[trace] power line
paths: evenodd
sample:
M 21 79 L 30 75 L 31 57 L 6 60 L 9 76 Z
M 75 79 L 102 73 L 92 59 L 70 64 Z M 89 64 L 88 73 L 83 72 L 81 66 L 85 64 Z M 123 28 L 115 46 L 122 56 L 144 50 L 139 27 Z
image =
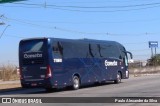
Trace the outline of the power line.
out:
M 45 28 L 53 30 L 57 30 L 71 33 L 82 34 L 86 34 L 91 35 L 89 34 L 96 35 L 101 35 L 116 36 L 136 36 L 151 35 L 156 35 L 160 33 L 149 33 L 149 32 L 133 34 L 119 34 L 107 32 L 90 32 L 80 31 L 68 29 L 55 26 L 47 26 L 36 24 L 26 21 L 18 19 L 8 18 L 5 17 L 6 20 L 10 20 L 18 22 L 25 24 L 27 24 L 33 26 Z
M 127 50 L 130 51 L 134 52 L 138 52 L 141 51 L 139 52 L 144 51 L 150 51 L 150 49 L 139 49 L 135 50 Z
M 160 3 L 159 2 L 157 3 L 139 4 L 135 5 L 131 5 L 115 6 L 64 6 L 54 5 L 50 5 L 46 4 L 46 1 L 44 4 L 40 4 L 26 3 L 12 3 L 15 4 L 19 5 L 32 6 L 50 8 L 61 10 L 71 11 L 80 12 L 113 12 L 128 11 L 139 10 L 153 8 L 160 7 Z M 80 9 L 98 9 L 96 8 L 103 9 L 105 8 L 106 9 L 112 8 L 110 9 L 116 9 L 114 10 L 97 10 L 99 11 L 95 10 L 97 11 L 93 10 L 79 10 Z M 123 8 L 130 8 L 128 9 L 122 9 Z M 137 8 L 137 7 L 141 7 L 142 8 Z M 121 9 L 117 9 L 117 8 L 121 8 Z M 67 9 L 70 8 L 72 9 Z M 78 8 L 78 11 L 77 9 Z
M 7 25 L 3 31 L 0 36 L 0 40 L 6 30 L 10 25 Z
M 91 4 L 91 3 L 96 3 L 97 4 L 98 3 L 118 2 L 119 3 L 120 2 L 120 3 L 124 3 L 124 2 L 140 2 L 140 1 L 145 1 L 146 2 L 146 1 L 151 1 L 151 0 L 98 0 L 98 1 L 85 1 L 84 3 L 83 1 L 76 2 L 75 0 L 74 2 L 71 1 L 65 1 L 65 2 L 55 2 L 55 3 L 61 3 L 62 4 L 63 3 L 63 4 L 70 3 L 73 4 L 73 3 L 83 4 L 83 3 L 85 4 L 88 3 Z M 152 0 L 153 1 L 153 0 Z
M 129 45 L 127 44 L 133 45 L 137 44 L 135 45 L 140 44 L 147 44 L 149 42 L 126 42 L 122 44 L 126 44 Z
M 51 21 L 37 20 L 39 21 L 35 20 L 21 19 L 15 19 L 11 18 L 13 19 L 9 18 L 8 19 L 9 19 L 17 21 L 20 21 L 24 23 L 29 23 L 33 25 L 36 25 L 33 23 L 38 23 L 36 22 L 41 23 L 51 23 L 49 24 L 53 23 L 56 24 L 54 23 L 67 24 L 99 24 L 114 23 L 130 23 L 135 22 L 133 23 L 138 22 L 147 22 L 156 21 L 160 21 L 160 18 L 148 19 L 144 19 L 130 20 L 115 21 L 103 21 L 91 22 L 85 21 L 87 22 L 83 21 L 79 22 L 75 22 L 67 21 L 69 22 L 65 21 Z M 7 19 L 6 17 L 3 17 L 6 21 Z M 0 19 L 2 19 L 1 17 Z
M 148 44 L 148 42 L 120 42 L 125 45 L 125 44 L 130 45 L 130 44 L 132 45 L 136 45 L 139 44 L 137 45 L 142 44 Z M 7 34 L 5 34 L 5 37 L 9 37 L 20 38 L 28 38 L 30 37 L 23 36 L 19 36 Z M 128 50 L 133 52 L 134 51 L 148 51 L 149 50 L 150 52 L 150 49 L 136 49 L 138 50 L 135 49 L 133 50 Z M 160 49 L 160 48 L 156 48 L 159 49 Z M 158 42 L 160 42 L 159 40 Z
M 157 3 L 152 3 L 142 4 L 130 5 L 116 6 L 75 6 L 71 5 L 73 6 L 69 5 L 71 6 L 67 5 L 69 6 L 65 5 L 63 6 L 57 5 L 45 4 L 46 8 L 47 6 L 52 7 L 58 7 L 59 9 L 59 7 L 63 8 L 61 7 L 66 8 L 88 8 L 86 9 L 93 8 L 97 8 L 95 9 L 100 8 L 127 8 L 138 7 L 151 6 L 158 5 L 159 7 L 160 3 L 159 2 Z M 25 5 L 34 6 L 45 6 L 41 4 L 36 4 L 26 3 L 12 3 L 15 4 Z
M 139 44 L 137 45 L 142 44 L 148 44 L 148 42 L 120 42 L 125 45 L 127 44 L 128 45 L 136 45 Z M 19 36 L 15 35 L 5 34 L 5 37 L 9 37 L 20 38 L 20 39 L 23 38 L 28 38 L 30 37 L 23 36 Z M 131 51 L 142 51 L 151 50 L 149 49 L 136 49 L 138 50 L 135 49 L 133 50 L 128 50 Z M 159 40 L 158 42 L 160 42 Z M 159 49 L 158 47 L 157 49 Z
M 22 23 L 34 26 L 39 27 L 43 27 L 44 28 L 58 30 L 72 33 L 85 34 L 99 35 L 103 35 L 116 36 L 132 36 L 130 35 L 134 36 L 149 35 L 154 35 L 159 33 L 147 33 L 149 32 L 143 33 L 141 33 L 137 34 L 139 33 L 135 34 L 117 34 L 106 32 L 89 32 L 79 31 L 67 29 L 54 26 L 54 27 L 49 26 L 45 26 L 37 24 L 32 23 L 22 20 L 18 19 L 8 18 L 4 17 L 4 19 L 9 20 L 10 20 Z
M 22 39 L 27 38 L 29 37 L 20 36 L 12 35 L 5 34 L 5 37 L 9 37 Z
M 85 12 L 90 13 L 88 12 L 93 13 L 105 13 L 118 12 L 124 12 L 131 11 L 142 10 L 154 8 L 160 7 L 160 5 L 156 6 L 153 6 L 141 8 L 131 9 L 125 9 L 111 10 L 98 10 L 100 11 L 94 10 L 96 11 L 92 10 L 84 10 L 72 9 L 68 9 L 60 8 L 52 7 L 52 9 L 62 10 L 66 11 L 79 12 Z
M 39 7 L 27 6 L 12 6 L 0 4 L 0 6 L 5 7 L 14 7 L 27 8 L 41 8 Z

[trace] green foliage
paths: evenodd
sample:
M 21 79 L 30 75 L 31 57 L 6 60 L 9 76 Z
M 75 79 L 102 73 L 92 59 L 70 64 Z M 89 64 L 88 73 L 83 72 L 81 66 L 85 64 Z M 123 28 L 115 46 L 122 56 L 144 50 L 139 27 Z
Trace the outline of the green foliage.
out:
M 152 58 L 148 60 L 148 65 L 152 66 L 156 66 L 160 65 L 160 54 L 158 54 L 156 55 L 152 57 L 150 57 Z

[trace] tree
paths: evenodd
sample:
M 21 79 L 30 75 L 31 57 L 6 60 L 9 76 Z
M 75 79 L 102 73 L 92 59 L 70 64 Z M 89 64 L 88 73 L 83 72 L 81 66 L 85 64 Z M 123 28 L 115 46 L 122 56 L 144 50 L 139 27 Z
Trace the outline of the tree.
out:
M 155 66 L 160 65 L 160 54 L 156 54 L 155 56 L 151 57 L 148 61 L 148 65 Z

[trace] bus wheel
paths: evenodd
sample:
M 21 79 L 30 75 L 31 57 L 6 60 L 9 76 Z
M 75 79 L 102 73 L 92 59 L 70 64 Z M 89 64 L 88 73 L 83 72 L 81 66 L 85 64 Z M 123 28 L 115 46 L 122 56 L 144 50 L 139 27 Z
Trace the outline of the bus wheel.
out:
M 21 83 L 21 87 L 24 88 L 28 88 L 26 85 Z
M 46 92 L 52 92 L 58 90 L 55 88 L 45 88 Z
M 78 76 L 73 76 L 73 89 L 75 90 L 79 89 L 80 85 L 80 80 Z
M 114 83 L 117 84 L 121 82 L 121 73 L 119 72 L 118 71 L 116 80 L 114 80 Z

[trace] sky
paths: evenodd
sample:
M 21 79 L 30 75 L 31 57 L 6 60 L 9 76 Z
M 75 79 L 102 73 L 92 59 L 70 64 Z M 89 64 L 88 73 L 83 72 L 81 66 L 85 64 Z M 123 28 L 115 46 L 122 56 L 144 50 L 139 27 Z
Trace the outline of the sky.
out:
M 41 37 L 53 37 L 57 38 L 80 39 L 86 38 L 90 39 L 107 40 L 116 41 L 124 45 L 127 50 L 133 53 L 133 59 L 136 60 L 143 61 L 149 59 L 151 56 L 151 50 L 148 44 L 149 41 L 157 41 L 160 43 L 160 0 L 57 0 L 28 0 L 24 1 L 11 3 L 0 4 L 0 23 L 6 23 L 3 25 L 0 24 L 0 64 L 13 64 L 18 65 L 18 51 L 19 41 L 24 38 Z M 160 50 L 158 46 L 157 50 L 157 54 L 160 53 Z

